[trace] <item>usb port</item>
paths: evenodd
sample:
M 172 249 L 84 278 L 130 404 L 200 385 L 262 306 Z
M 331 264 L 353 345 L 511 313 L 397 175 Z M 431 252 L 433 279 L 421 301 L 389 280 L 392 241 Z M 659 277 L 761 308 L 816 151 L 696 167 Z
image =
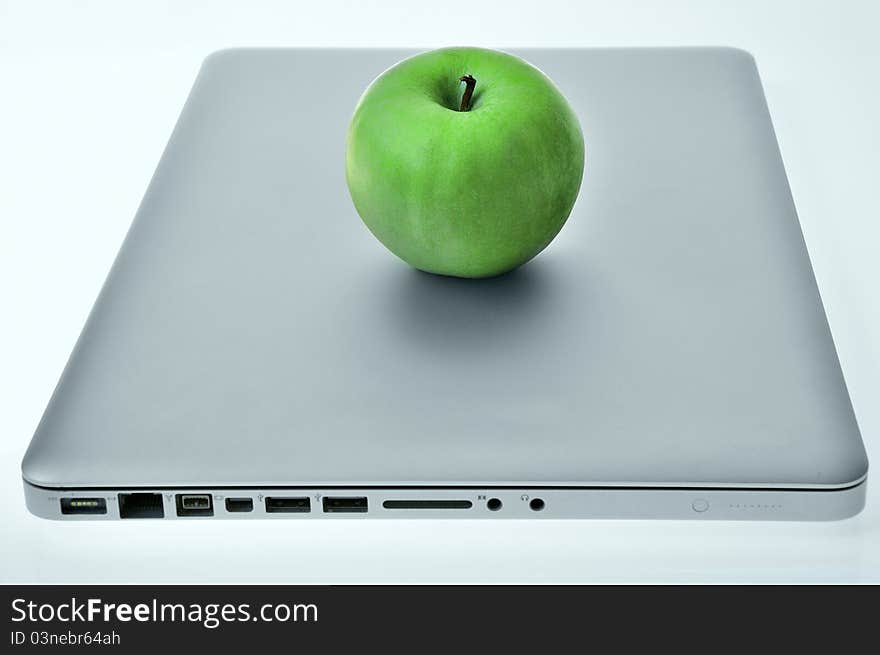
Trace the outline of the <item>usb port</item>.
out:
M 179 494 L 176 496 L 177 516 L 213 516 L 213 506 L 211 494 Z
M 233 513 L 249 512 L 253 511 L 253 499 L 249 498 L 226 498 L 225 503 L 226 511 Z
M 265 509 L 267 513 L 305 513 L 310 512 L 310 498 L 306 497 L 267 497 L 265 500 Z
M 327 513 L 344 513 L 348 512 L 352 513 L 367 512 L 368 508 L 366 497 L 323 497 L 323 511 Z
M 106 501 L 104 498 L 61 498 L 60 502 L 62 515 L 76 515 L 107 514 Z

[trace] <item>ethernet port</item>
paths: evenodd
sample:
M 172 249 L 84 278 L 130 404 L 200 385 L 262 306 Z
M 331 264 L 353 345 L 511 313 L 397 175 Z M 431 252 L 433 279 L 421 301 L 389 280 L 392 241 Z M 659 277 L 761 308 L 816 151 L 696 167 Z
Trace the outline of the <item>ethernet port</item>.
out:
M 124 519 L 133 518 L 137 519 L 142 518 L 164 518 L 164 508 L 162 494 L 158 493 L 122 493 L 118 494 L 118 501 L 120 518 Z

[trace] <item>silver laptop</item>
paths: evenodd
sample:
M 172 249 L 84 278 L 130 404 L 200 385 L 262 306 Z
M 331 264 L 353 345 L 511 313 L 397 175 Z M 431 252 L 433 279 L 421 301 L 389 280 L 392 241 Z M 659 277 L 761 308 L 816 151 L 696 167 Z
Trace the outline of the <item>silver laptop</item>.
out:
M 519 518 L 836 519 L 856 514 L 864 504 L 867 460 L 801 233 L 754 61 L 743 51 L 723 48 L 681 49 L 535 50 L 518 52 L 553 78 L 580 116 L 587 146 L 587 169 L 578 203 L 562 233 L 537 259 L 508 275 L 483 281 L 443 278 L 414 271 L 385 250 L 361 223 L 350 201 L 344 177 L 345 130 L 357 100 L 372 78 L 411 52 L 383 50 L 227 50 L 206 59 L 134 222 L 22 463 L 26 503 L 35 516 L 54 519 L 118 519 Z

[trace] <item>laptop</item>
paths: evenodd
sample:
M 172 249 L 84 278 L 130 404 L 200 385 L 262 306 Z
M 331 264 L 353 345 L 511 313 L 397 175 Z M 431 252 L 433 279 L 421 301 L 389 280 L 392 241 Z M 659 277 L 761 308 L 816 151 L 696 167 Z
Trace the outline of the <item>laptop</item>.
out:
M 123 245 L 21 464 L 27 508 L 38 517 L 61 520 L 410 518 L 837 519 L 854 515 L 864 506 L 867 459 L 806 250 L 754 60 L 744 51 L 726 48 L 515 50 L 551 77 L 577 111 L 586 139 L 586 173 L 576 206 L 559 237 L 533 261 L 504 276 L 479 280 L 440 277 L 413 270 L 389 253 L 360 222 L 346 188 L 344 162 L 346 127 L 359 97 L 373 78 L 413 52 L 397 50 L 231 49 L 207 57 Z

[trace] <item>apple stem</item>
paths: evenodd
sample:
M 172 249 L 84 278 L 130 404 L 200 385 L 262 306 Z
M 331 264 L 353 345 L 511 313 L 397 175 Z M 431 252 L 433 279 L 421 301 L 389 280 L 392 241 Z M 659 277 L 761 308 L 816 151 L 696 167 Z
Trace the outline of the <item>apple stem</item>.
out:
M 465 112 L 469 111 L 471 98 L 476 84 L 476 79 L 470 75 L 467 74 L 459 78 L 459 81 L 465 82 L 466 86 L 462 96 L 461 103 L 459 111 Z

